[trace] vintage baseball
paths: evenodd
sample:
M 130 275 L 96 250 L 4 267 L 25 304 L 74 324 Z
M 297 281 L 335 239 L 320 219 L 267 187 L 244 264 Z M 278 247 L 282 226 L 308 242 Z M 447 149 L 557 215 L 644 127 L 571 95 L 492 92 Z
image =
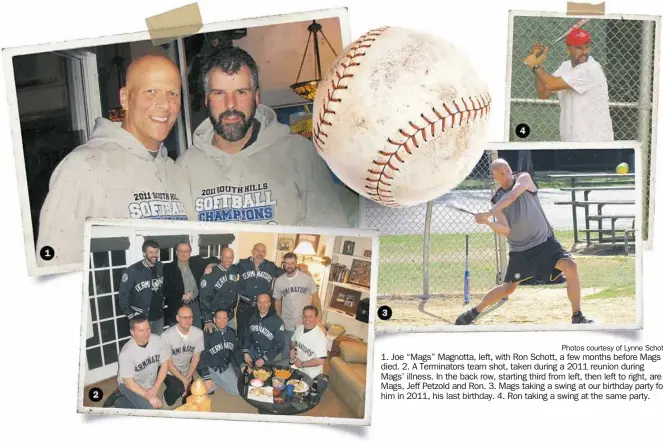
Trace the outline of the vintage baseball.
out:
M 426 202 L 445 194 L 466 178 L 484 153 L 491 99 L 487 87 L 460 51 L 438 37 L 402 28 L 387 27 L 370 31 L 351 44 L 337 57 L 319 85 L 315 98 L 313 116 L 313 139 L 319 153 L 339 179 L 356 192 L 385 206 L 396 207 L 410 206 Z

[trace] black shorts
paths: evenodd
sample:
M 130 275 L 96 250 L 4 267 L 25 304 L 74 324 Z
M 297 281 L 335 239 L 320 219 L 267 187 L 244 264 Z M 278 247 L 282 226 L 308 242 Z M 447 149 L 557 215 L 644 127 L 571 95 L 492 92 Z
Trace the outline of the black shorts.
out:
M 545 242 L 528 250 L 517 252 L 510 252 L 508 265 L 504 281 L 507 282 L 522 282 L 526 280 L 533 279 L 552 282 L 558 278 L 563 273 L 554 267 L 560 259 L 572 259 L 572 256 L 563 247 L 555 237 L 551 237 Z

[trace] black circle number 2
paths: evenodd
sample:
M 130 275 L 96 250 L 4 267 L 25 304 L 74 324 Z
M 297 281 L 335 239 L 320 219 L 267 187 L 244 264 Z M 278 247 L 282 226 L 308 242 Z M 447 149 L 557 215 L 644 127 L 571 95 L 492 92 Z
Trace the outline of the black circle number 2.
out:
M 378 314 L 381 320 L 389 320 L 392 316 L 393 313 L 391 308 L 388 306 L 380 306 L 378 310 Z
M 103 392 L 100 388 L 96 387 L 90 389 L 88 395 L 89 399 L 93 402 L 100 402 L 103 398 Z

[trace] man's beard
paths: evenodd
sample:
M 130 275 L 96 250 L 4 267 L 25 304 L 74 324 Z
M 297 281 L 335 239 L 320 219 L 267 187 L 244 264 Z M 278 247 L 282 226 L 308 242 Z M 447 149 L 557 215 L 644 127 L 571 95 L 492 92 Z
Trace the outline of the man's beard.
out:
M 576 66 L 580 64 L 582 64 L 588 61 L 588 56 L 580 56 L 575 59 L 575 64 Z
M 290 275 L 294 274 L 297 269 L 296 267 L 294 268 L 288 268 L 288 267 L 285 269 L 288 274 Z
M 248 119 L 245 114 L 236 110 L 227 110 L 220 115 L 218 121 L 215 117 L 208 106 L 208 111 L 209 117 L 215 131 L 220 137 L 229 142 L 235 142 L 242 139 L 246 134 L 253 123 L 255 114 L 255 107 Z M 242 120 L 238 123 L 228 124 L 223 124 L 223 119 L 229 117 L 238 117 Z

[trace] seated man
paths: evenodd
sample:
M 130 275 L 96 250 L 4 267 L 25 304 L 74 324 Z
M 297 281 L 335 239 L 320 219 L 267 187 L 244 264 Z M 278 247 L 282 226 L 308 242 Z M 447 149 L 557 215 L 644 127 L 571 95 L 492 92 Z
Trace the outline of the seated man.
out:
M 327 339 L 321 328 L 317 326 L 318 308 L 312 305 L 304 307 L 302 317 L 302 324 L 297 327 L 292 337 L 290 355 L 292 365 L 313 379 L 317 376 L 323 373 L 323 366 L 327 356 Z
M 271 300 L 271 296 L 266 293 L 262 293 L 257 296 L 256 302 L 258 311 L 250 318 L 248 323 L 247 332 L 244 337 L 243 348 L 243 353 L 244 361 L 250 366 L 261 367 L 265 364 L 273 365 L 275 363 L 282 362 L 278 365 L 287 365 L 288 361 L 283 359 L 282 355 L 283 347 L 285 344 L 285 329 L 284 324 L 280 317 L 274 313 L 270 312 Z
M 234 258 L 234 251 L 229 248 L 224 248 L 221 252 L 221 262 L 211 268 L 211 273 L 203 275 L 200 285 L 200 295 L 201 309 L 204 323 L 205 331 L 211 332 L 213 327 L 213 313 L 219 310 L 223 310 L 227 311 L 229 324 L 232 328 L 236 329 L 234 317 L 234 313 L 238 302 L 239 284 L 240 277 L 239 268 L 233 264 Z
M 119 355 L 118 381 L 119 389 L 122 397 L 115 402 L 115 408 L 156 409 L 162 408 L 163 404 L 157 395 L 159 388 L 164 381 L 168 372 L 169 362 L 169 353 L 160 336 L 151 334 L 150 324 L 147 318 L 141 315 L 134 315 L 130 321 L 130 331 L 132 338 L 122 348 Z
M 230 395 L 238 395 L 237 383 L 238 379 L 236 371 L 240 365 L 238 337 L 234 329 L 228 326 L 228 313 L 223 310 L 219 310 L 214 313 L 212 331 L 204 333 L 204 349 L 198 369 L 198 373 L 203 380 L 210 395 L 220 386 Z
M 165 380 L 166 388 L 164 395 L 167 405 L 172 406 L 179 398 L 183 398 L 183 404 L 188 394 L 192 379 L 200 360 L 201 353 L 204 349 L 204 339 L 202 330 L 192 325 L 194 320 L 193 308 L 184 304 L 178 310 L 176 317 L 177 325 L 170 327 L 161 335 L 170 354 L 169 365 L 169 373 Z

